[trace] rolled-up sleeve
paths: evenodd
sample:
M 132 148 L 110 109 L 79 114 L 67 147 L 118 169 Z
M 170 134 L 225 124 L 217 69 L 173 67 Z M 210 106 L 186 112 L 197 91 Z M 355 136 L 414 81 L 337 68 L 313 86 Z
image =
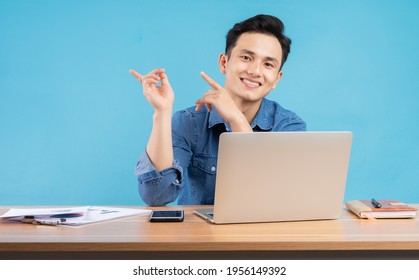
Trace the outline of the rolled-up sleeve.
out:
M 141 197 L 146 204 L 150 206 L 160 206 L 165 205 L 176 200 L 181 190 L 181 187 L 183 183 L 183 171 L 177 160 L 175 160 L 172 166 L 159 172 L 155 169 L 148 156 L 146 151 L 144 151 L 136 165 L 135 172 L 138 182 L 138 189 Z
M 153 165 L 146 151 L 141 155 L 135 169 L 135 174 L 137 178 L 139 194 L 145 203 L 150 206 L 161 206 L 176 201 L 176 200 L 184 187 L 188 179 L 186 173 L 191 160 L 193 141 L 196 141 L 197 136 L 196 129 L 196 125 L 190 113 L 183 111 L 177 111 L 172 118 L 172 136 L 174 161 L 171 167 L 159 172 Z

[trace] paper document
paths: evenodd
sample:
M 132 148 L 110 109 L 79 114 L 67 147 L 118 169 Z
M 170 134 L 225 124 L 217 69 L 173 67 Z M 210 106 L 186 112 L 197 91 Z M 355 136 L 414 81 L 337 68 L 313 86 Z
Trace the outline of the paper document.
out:
M 12 209 L 0 216 L 0 218 L 5 218 L 16 221 L 31 221 L 35 224 L 40 224 L 69 225 L 73 226 L 99 222 L 119 218 L 135 215 L 147 215 L 151 213 L 151 210 L 127 208 L 104 207 L 100 206 L 86 206 L 82 207 L 54 208 L 28 208 Z

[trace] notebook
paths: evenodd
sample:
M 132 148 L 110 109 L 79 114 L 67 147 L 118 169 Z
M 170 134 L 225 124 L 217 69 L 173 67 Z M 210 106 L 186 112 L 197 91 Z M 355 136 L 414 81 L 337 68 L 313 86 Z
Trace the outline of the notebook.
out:
M 195 213 L 211 222 L 218 224 L 309 220 L 330 219 L 336 219 L 340 216 L 343 209 L 343 202 L 352 141 L 352 132 L 274 132 L 240 133 L 224 133 L 220 136 L 214 206 L 214 209 L 196 209 Z

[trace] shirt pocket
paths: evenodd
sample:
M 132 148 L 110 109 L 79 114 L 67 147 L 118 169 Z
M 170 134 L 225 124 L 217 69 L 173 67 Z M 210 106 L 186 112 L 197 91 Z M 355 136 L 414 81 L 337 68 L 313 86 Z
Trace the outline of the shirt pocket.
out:
M 209 155 L 201 154 L 196 154 L 192 159 L 192 163 L 194 167 L 208 174 L 214 175 L 216 174 L 217 166 L 217 158 L 218 157 Z

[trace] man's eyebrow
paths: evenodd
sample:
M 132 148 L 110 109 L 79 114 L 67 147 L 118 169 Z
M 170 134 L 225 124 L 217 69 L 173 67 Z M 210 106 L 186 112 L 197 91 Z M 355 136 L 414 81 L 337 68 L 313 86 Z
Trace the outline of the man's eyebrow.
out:
M 239 52 L 241 53 L 246 53 L 253 56 L 257 56 L 257 54 L 256 53 L 252 51 L 247 49 L 244 49 Z M 279 64 L 279 61 L 274 57 L 270 57 L 268 56 L 263 58 L 266 60 L 273 61 Z

